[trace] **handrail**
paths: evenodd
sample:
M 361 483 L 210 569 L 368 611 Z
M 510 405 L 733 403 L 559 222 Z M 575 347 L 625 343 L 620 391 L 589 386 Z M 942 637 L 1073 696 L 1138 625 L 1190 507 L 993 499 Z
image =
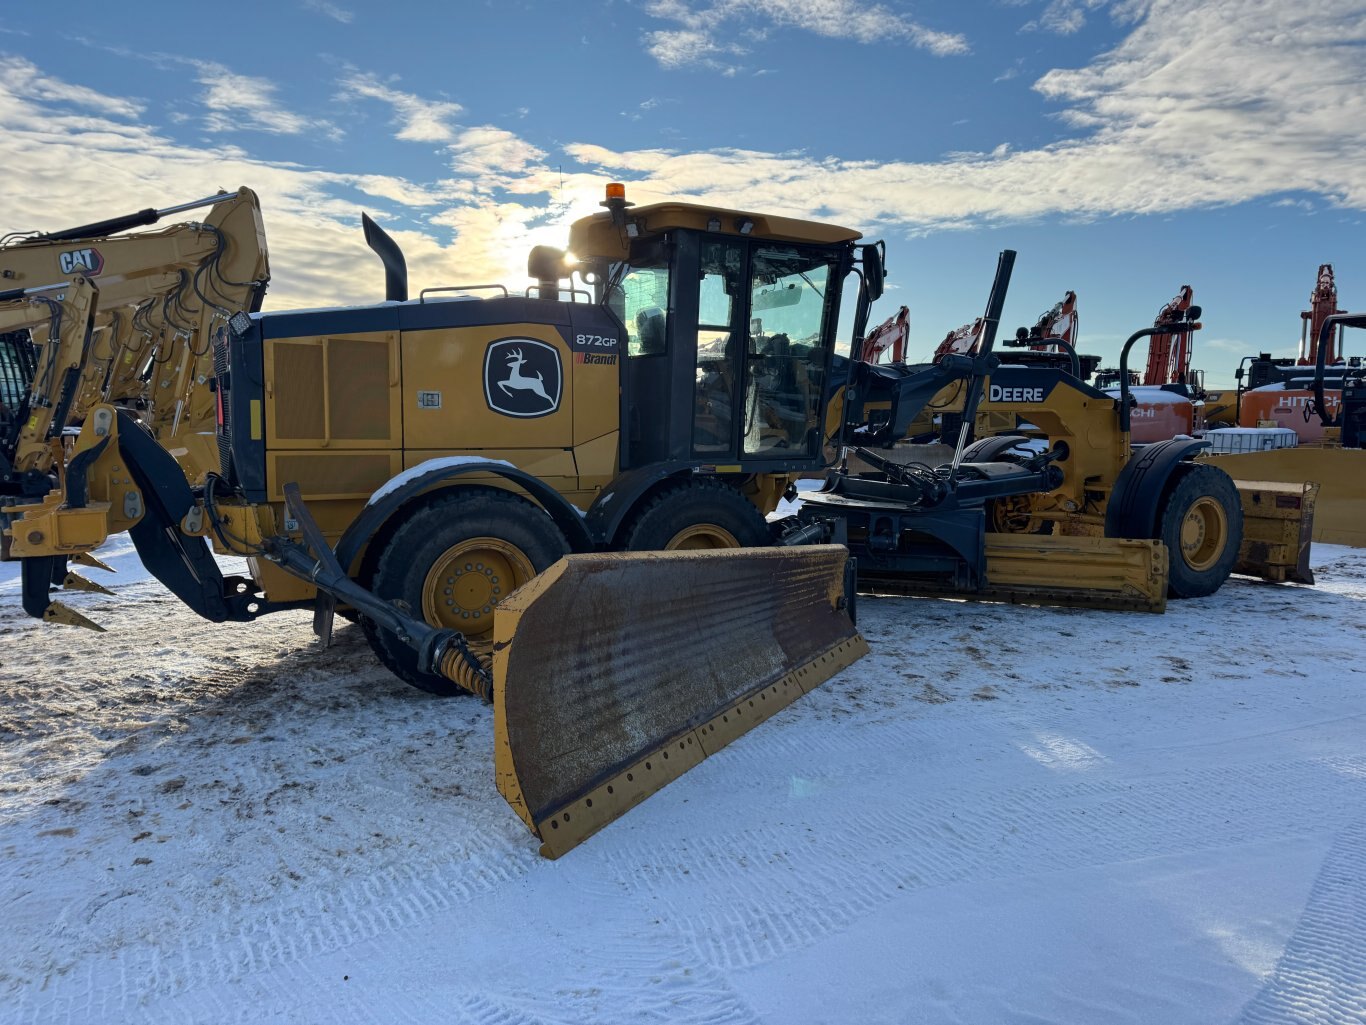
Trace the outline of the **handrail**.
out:
M 483 284 L 478 285 L 444 286 L 427 288 L 420 291 L 419 296 L 419 304 L 425 304 L 428 293 L 449 292 L 464 292 L 493 289 L 501 290 L 503 299 L 509 297 L 509 290 L 502 284 Z

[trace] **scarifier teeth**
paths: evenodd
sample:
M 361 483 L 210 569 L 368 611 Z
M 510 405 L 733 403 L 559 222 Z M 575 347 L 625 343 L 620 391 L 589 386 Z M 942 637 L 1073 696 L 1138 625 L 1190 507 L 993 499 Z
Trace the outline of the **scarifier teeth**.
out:
M 67 590 L 93 592 L 108 595 L 114 595 L 112 591 L 102 585 L 85 578 L 73 572 L 68 572 L 63 581 L 62 587 Z
M 93 568 L 97 568 L 112 573 L 117 573 L 115 569 L 96 557 L 92 553 L 84 552 L 70 556 L 68 561 L 78 564 Z
M 44 622 L 82 627 L 99 632 L 106 632 L 104 628 L 63 603 L 54 601 L 50 603 L 43 613 Z

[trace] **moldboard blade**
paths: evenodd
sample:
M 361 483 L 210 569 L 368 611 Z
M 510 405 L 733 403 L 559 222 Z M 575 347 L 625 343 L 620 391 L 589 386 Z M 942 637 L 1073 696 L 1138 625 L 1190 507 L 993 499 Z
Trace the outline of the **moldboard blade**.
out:
M 495 619 L 494 686 L 497 784 L 503 795 L 542 842 L 541 854 L 557 857 L 782 708 L 867 653 L 867 646 L 844 611 L 845 548 L 826 546 L 568 556 L 499 604 Z

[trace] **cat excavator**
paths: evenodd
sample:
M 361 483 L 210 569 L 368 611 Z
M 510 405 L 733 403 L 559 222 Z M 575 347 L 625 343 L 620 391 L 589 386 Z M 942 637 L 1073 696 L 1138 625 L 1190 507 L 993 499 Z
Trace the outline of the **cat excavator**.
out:
M 45 494 L 47 462 L 41 451 L 65 429 L 80 425 L 98 403 L 110 404 L 131 411 L 180 462 L 191 481 L 217 469 L 214 399 L 208 384 L 212 374 L 212 337 L 234 312 L 259 310 L 269 277 L 265 235 L 257 195 L 246 188 L 160 209 L 151 209 L 54 232 L 13 233 L 0 240 L 0 287 L 19 294 L 81 277 L 95 287 L 99 296 L 90 337 L 70 376 L 33 395 L 34 412 L 45 406 L 59 414 L 50 422 L 14 431 L 11 438 L 0 438 L 0 494 Z M 28 333 L 11 334 L 0 348 L 0 364 L 16 368 L 44 345 L 45 320 Z M 202 221 L 182 221 L 147 231 L 136 231 L 178 214 L 206 208 Z

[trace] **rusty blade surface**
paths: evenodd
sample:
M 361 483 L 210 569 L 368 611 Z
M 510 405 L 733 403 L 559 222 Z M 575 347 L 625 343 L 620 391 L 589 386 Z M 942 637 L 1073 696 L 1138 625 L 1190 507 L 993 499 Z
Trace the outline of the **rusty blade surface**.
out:
M 867 649 L 841 608 L 846 550 L 838 545 L 794 548 L 569 556 L 500 604 L 495 625 L 495 711 L 498 786 L 508 801 L 547 844 L 542 853 L 558 855 L 700 761 L 725 741 L 739 735 L 858 657 Z

